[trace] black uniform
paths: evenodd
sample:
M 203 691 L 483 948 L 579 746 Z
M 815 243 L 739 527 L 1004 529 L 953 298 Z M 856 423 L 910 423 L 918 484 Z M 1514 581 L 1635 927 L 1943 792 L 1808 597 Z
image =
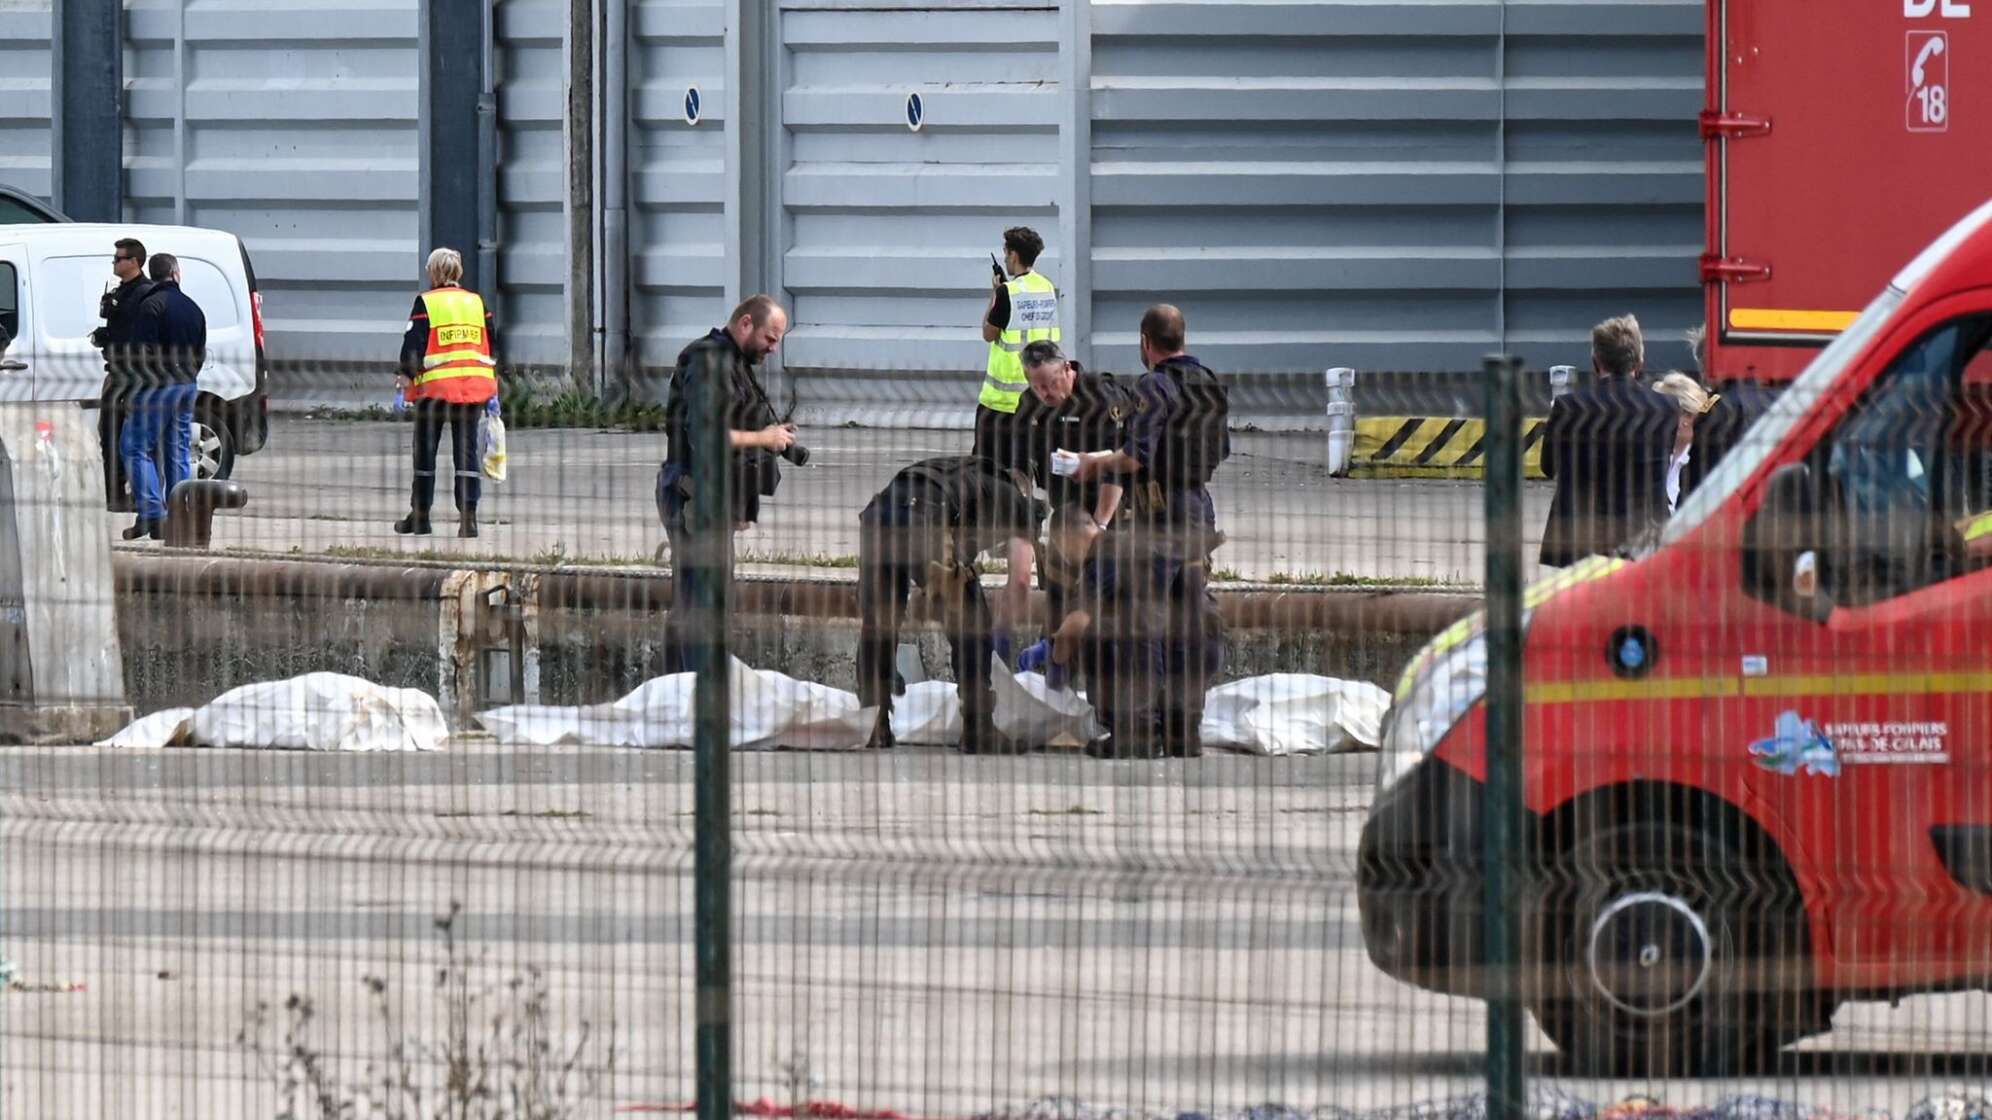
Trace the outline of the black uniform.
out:
M 125 477 L 118 445 L 120 431 L 126 415 L 129 394 L 137 385 L 135 356 L 132 351 L 133 331 L 140 306 L 153 291 L 153 283 L 142 276 L 124 282 L 100 298 L 100 315 L 105 324 L 92 332 L 91 343 L 103 352 L 106 373 L 102 386 L 98 424 L 103 451 L 107 502 L 112 510 L 129 510 L 133 505 L 124 493 Z
M 990 675 L 993 652 L 991 615 L 973 564 L 978 553 L 1014 537 L 1034 537 L 1045 510 L 1018 483 L 1016 476 L 983 457 L 971 455 L 926 459 L 901 470 L 860 514 L 858 691 L 862 704 L 879 706 L 872 746 L 890 746 L 892 696 L 904 689 L 892 666 L 912 585 L 920 585 L 949 633 L 952 667 L 963 709 L 963 750 L 970 754 L 996 748 Z
M 1203 525 L 1165 531 L 1152 523 L 1130 523 L 1100 535 L 1082 569 L 1070 605 L 1092 617 L 1073 668 L 1085 676 L 1089 696 L 1109 737 L 1086 748 L 1096 756 L 1128 758 L 1200 755 L 1200 729 L 1207 691 L 1224 668 L 1226 631 L 1208 582 L 1208 557 L 1222 539 Z
M 672 552 L 673 609 L 666 622 L 664 670 L 667 674 L 685 671 L 683 635 L 677 622 L 681 608 L 690 601 L 685 577 L 686 511 L 693 493 L 693 478 L 705 465 L 696 463 L 686 427 L 693 385 L 698 379 L 723 379 L 729 390 L 724 425 L 729 431 L 752 431 L 777 422 L 750 360 L 726 330 L 716 329 L 682 350 L 671 380 L 665 423 L 668 454 L 658 476 L 656 503 Z M 734 524 L 757 522 L 761 498 L 772 495 L 781 480 L 775 454 L 757 450 L 729 450 L 727 468 L 732 472 L 731 507 L 724 521 L 730 548 Z
M 1046 491 L 1048 508 L 1057 511 L 1074 505 L 1090 513 L 1097 509 L 1102 483 L 1110 480 L 1096 478 L 1083 483 L 1052 471 L 1051 454 L 1058 450 L 1082 453 L 1120 449 L 1125 437 L 1124 426 L 1133 409 L 1133 395 L 1109 374 L 1078 371 L 1071 396 L 1057 406 L 1046 405 L 1032 392 L 1025 392 L 1016 415 L 1015 438 L 1006 460 Z M 1043 581 L 1048 609 L 1047 632 L 1065 616 L 1071 590 L 1066 582 L 1047 573 Z
M 1126 757 L 1200 754 L 1199 730 L 1208 686 L 1223 669 L 1224 631 L 1209 585 L 1210 553 L 1222 543 L 1206 483 L 1230 453 L 1227 390 L 1217 375 L 1188 354 L 1163 360 L 1140 379 L 1123 451 L 1144 468 L 1125 480 L 1124 513 L 1096 543 L 1084 569 L 1076 605 L 1093 616 L 1080 666 L 1110 739 L 1089 747 L 1089 753 Z

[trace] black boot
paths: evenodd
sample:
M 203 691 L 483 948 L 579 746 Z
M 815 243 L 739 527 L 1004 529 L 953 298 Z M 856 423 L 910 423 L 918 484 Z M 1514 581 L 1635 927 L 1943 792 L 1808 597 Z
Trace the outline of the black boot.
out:
M 866 745 L 866 749 L 879 750 L 893 749 L 896 745 L 896 739 L 890 725 L 890 710 L 882 708 L 877 717 Z
M 131 526 L 122 531 L 122 539 L 129 541 L 147 538 L 156 539 L 163 539 L 163 522 L 140 518 Z
M 432 531 L 429 514 L 425 511 L 412 510 L 407 516 L 395 523 L 394 528 L 397 533 L 403 535 L 429 535 Z
M 479 536 L 479 532 L 476 517 L 477 506 L 473 504 L 467 506 L 460 511 L 458 537 L 463 538 L 475 538 Z
M 1109 735 L 1086 744 L 1083 752 L 1092 758 L 1111 759 L 1150 759 L 1161 757 L 1162 753 L 1153 721 L 1143 716 L 1117 718 L 1108 717 Z

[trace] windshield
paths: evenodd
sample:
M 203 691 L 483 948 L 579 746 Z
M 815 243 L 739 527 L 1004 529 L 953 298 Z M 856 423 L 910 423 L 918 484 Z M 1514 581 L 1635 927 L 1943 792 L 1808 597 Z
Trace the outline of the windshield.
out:
M 1871 340 L 1906 296 L 1889 286 L 1801 374 L 1697 488 L 1693 490 L 1659 536 L 1658 545 L 1665 546 L 1683 538 L 1721 507 L 1781 444 L 1798 421 L 1809 413 L 1845 371 L 1849 363 Z

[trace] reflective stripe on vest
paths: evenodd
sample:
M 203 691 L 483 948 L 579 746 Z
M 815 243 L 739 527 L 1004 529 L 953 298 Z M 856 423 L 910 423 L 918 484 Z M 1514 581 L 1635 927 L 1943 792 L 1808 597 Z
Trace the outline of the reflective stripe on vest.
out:
M 422 299 L 429 323 L 429 332 L 423 362 L 423 371 L 415 380 L 416 387 L 453 378 L 479 377 L 495 381 L 495 364 L 487 335 L 485 309 L 480 296 L 464 289 L 451 287 L 432 290 L 423 294 Z
M 1029 383 L 1020 355 L 1028 343 L 1043 340 L 1060 341 L 1056 287 L 1047 279 L 1033 271 L 1006 282 L 1010 305 L 1008 325 L 990 345 L 985 380 L 978 403 L 997 412 L 1014 414 Z

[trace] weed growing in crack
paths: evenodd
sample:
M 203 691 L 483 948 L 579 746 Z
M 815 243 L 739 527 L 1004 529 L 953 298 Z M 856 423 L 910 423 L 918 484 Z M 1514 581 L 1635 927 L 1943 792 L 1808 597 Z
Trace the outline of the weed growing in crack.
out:
M 483 963 L 467 960 L 457 937 L 462 904 L 452 901 L 448 912 L 433 921 L 444 951 L 434 979 L 445 1009 L 444 1037 L 433 1042 L 412 1034 L 397 1013 L 385 977 L 362 978 L 383 1056 L 367 1063 L 359 1080 L 341 1083 L 314 1035 L 315 1007 L 309 997 L 293 993 L 279 1009 L 261 1001 L 252 1008 L 235 1040 L 278 1094 L 280 1120 L 568 1120 L 615 1068 L 614 1023 L 598 1044 L 593 1025 L 583 1020 L 571 1045 L 554 1037 L 547 979 L 536 965 L 496 983 L 477 978 Z

